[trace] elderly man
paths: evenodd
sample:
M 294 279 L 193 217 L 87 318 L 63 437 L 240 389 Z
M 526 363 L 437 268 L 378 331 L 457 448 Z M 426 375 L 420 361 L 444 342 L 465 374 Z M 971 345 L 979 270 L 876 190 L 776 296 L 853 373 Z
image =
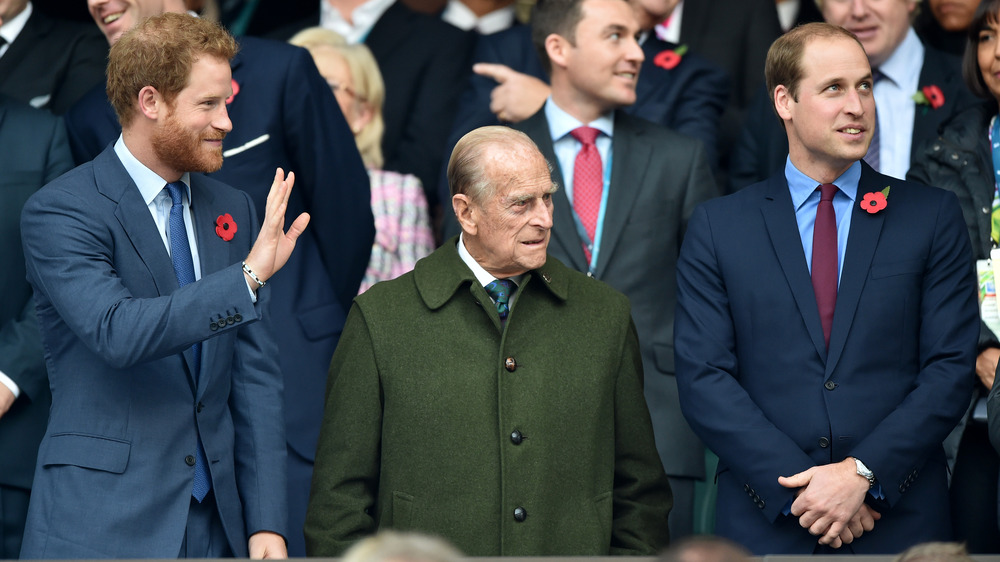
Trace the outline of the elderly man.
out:
M 879 174 L 862 161 L 871 141 L 876 117 L 872 72 L 862 45 L 852 33 L 823 22 L 797 27 L 775 42 L 767 55 L 766 78 L 776 112 L 784 124 L 789 149 L 784 171 L 730 196 L 703 203 L 692 215 L 678 263 L 678 304 L 674 334 L 680 404 L 695 431 L 720 458 L 716 533 L 744 544 L 756 554 L 809 554 L 839 547 L 861 554 L 896 553 L 919 541 L 948 540 L 951 533 L 943 441 L 967 407 L 979 328 L 970 242 L 956 197 L 951 193 Z
M 337 556 L 354 541 L 383 528 L 409 529 L 440 535 L 471 556 L 654 554 L 666 545 L 671 494 L 654 445 L 649 415 L 643 398 L 641 357 L 626 298 L 602 283 L 566 267 L 546 254 L 552 223 L 553 185 L 545 159 L 526 135 L 503 127 L 484 127 L 459 140 L 449 164 L 452 204 L 463 231 L 399 279 L 381 283 L 356 299 L 330 370 L 326 408 L 306 525 L 307 549 L 313 556 Z
M 287 526 L 282 389 L 276 346 L 267 327 L 268 281 L 286 262 L 310 217 L 302 213 L 284 233 L 285 213 L 294 177 L 276 171 L 261 227 L 250 196 L 199 173 L 216 171 L 223 162 L 223 139 L 232 127 L 224 101 L 233 94 L 229 63 L 236 51 L 235 41 L 218 25 L 183 14 L 166 14 L 144 20 L 110 48 L 107 89 L 122 126 L 122 135 L 92 162 L 76 168 L 35 193 L 25 205 L 21 223 L 27 275 L 34 291 L 52 393 L 49 424 L 40 446 L 21 558 L 143 558 L 284 557 Z

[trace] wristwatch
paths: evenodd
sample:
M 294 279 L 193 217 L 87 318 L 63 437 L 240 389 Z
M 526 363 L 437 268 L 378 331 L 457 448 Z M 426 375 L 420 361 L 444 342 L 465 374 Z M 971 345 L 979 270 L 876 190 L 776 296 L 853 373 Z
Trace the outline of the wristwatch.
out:
M 861 476 L 868 480 L 870 489 L 875 485 L 875 478 L 874 474 L 860 459 L 854 458 L 856 465 L 856 473 Z

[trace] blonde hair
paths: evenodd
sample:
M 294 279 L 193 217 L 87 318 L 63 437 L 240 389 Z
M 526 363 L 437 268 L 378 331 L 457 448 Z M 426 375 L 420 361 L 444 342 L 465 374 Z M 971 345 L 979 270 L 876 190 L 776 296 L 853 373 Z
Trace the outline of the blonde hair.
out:
M 290 39 L 289 43 L 306 48 L 315 57 L 317 53 L 328 52 L 341 56 L 347 65 L 354 83 L 355 103 L 368 104 L 372 111 L 372 119 L 355 137 L 358 149 L 366 166 L 377 169 L 382 167 L 384 160 L 381 148 L 381 143 L 384 130 L 383 106 L 385 97 L 385 88 L 383 79 L 377 63 L 369 48 L 362 44 L 348 44 L 344 38 L 334 31 L 319 27 L 313 27 L 301 31 Z
M 344 553 L 342 562 L 461 562 L 462 554 L 453 546 L 441 538 L 411 532 L 383 531 L 375 535 L 360 540 Z

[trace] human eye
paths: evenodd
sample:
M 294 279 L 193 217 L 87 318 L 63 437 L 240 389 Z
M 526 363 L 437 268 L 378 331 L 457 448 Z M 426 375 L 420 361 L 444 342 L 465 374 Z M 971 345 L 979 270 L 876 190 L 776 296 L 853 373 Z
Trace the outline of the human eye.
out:
M 978 39 L 980 43 L 984 43 L 990 41 L 994 38 L 994 34 L 992 30 L 983 30 L 979 32 Z

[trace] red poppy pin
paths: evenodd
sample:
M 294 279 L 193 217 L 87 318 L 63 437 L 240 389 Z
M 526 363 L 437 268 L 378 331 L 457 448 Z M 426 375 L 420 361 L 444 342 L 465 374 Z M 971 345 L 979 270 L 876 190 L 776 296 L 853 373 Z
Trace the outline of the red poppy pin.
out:
M 670 49 L 662 51 L 654 57 L 654 64 L 669 71 L 679 65 L 683 57 L 689 48 L 685 45 L 681 45 L 676 49 Z
M 231 104 L 235 97 L 240 91 L 240 87 L 236 80 L 232 78 L 231 83 L 232 89 L 232 93 L 226 100 L 226 105 Z
M 919 91 L 912 96 L 917 105 L 925 106 L 925 111 L 928 106 L 932 109 L 937 109 L 943 106 L 946 100 L 944 95 L 940 88 L 936 85 L 931 84 L 926 86 L 921 87 Z
M 217 217 L 215 231 L 217 235 L 225 241 L 231 241 L 237 231 L 237 226 L 234 220 L 230 214 L 226 213 Z
M 880 191 L 867 193 L 865 194 L 861 203 L 860 204 L 863 209 L 870 214 L 875 214 L 881 211 L 887 207 L 887 198 L 891 187 L 888 186 Z

